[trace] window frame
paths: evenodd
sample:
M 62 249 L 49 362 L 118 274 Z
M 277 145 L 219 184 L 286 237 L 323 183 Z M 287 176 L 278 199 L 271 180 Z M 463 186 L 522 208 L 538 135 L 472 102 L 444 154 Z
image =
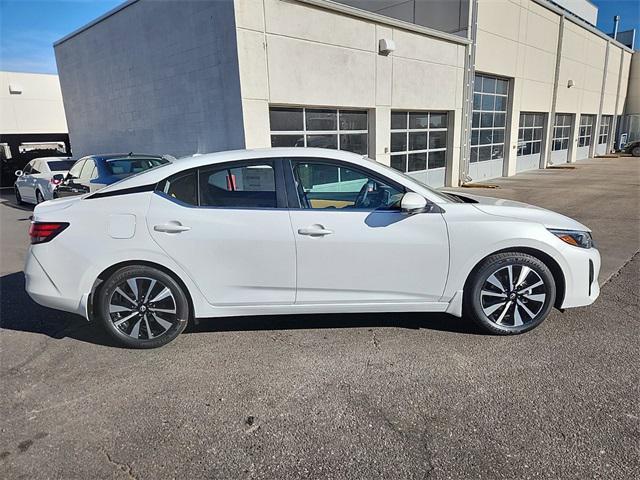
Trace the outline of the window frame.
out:
M 598 135 L 598 141 L 597 145 L 606 144 L 608 143 L 609 139 L 612 122 L 612 115 L 602 115 Z M 604 136 L 604 142 L 602 140 Z
M 361 171 L 371 179 L 386 184 L 404 194 L 410 191 L 407 187 L 393 180 L 363 166 L 340 160 L 322 157 L 300 157 L 290 157 L 281 159 L 285 166 L 284 171 L 287 188 L 287 193 L 288 209 L 295 210 L 333 212 L 341 211 L 350 212 L 376 211 L 377 212 L 400 212 L 400 209 L 366 209 L 356 208 L 342 209 L 338 208 L 334 209 L 310 209 L 302 207 L 295 184 L 294 166 L 294 162 L 311 163 L 322 163 L 337 166 L 335 167 Z M 427 203 L 431 203 L 428 199 Z
M 571 146 L 571 141 L 574 118 L 574 114 L 566 113 L 555 113 L 551 143 L 551 151 L 568 151 Z M 555 142 L 560 142 L 560 147 L 561 147 L 565 140 L 568 148 L 555 148 Z M 558 123 L 558 119 L 562 119 L 562 123 Z M 565 120 L 569 120 L 567 124 Z M 565 131 L 567 132 L 565 137 Z M 557 136 L 558 134 L 562 136 Z
M 509 129 L 511 114 L 511 85 L 512 83 L 510 78 L 479 72 L 474 74 L 474 84 L 472 102 L 471 117 L 472 121 L 469 142 L 470 154 L 469 163 L 475 163 L 479 164 L 485 162 L 499 160 L 504 161 L 508 155 L 507 148 L 508 139 L 507 137 Z M 491 110 L 483 108 L 483 103 L 485 96 L 493 96 L 493 100 L 494 104 Z M 503 98 L 505 103 L 505 110 L 496 110 L 495 101 L 497 97 Z M 495 81 L 494 92 L 485 91 L 484 84 L 485 80 Z M 483 131 L 491 133 L 491 143 L 481 143 L 481 136 Z M 486 115 L 491 115 L 491 127 L 482 127 L 482 118 Z M 480 159 L 480 153 L 483 148 L 489 148 L 491 157 L 483 160 Z M 502 131 L 503 138 L 502 142 L 496 143 L 493 138 L 495 131 Z M 498 88 L 499 82 L 506 82 L 506 93 L 498 93 Z M 499 146 L 502 148 L 502 155 L 493 159 L 493 150 Z M 504 115 L 504 124 L 501 126 L 496 126 L 496 117 L 499 115 Z M 476 109 L 475 102 L 476 95 L 480 97 L 480 105 Z M 478 114 L 478 125 L 474 127 L 474 118 Z M 474 144 L 474 135 L 477 131 L 477 140 Z M 481 82 L 477 82 L 480 78 Z
M 450 119 L 448 111 L 432 110 L 419 111 L 417 110 L 391 110 L 390 115 L 390 119 L 396 113 L 405 114 L 405 128 L 390 129 L 390 150 L 389 152 L 390 164 L 393 157 L 400 157 L 404 156 L 404 162 L 405 170 L 398 170 L 406 174 L 421 172 L 433 171 L 447 167 L 449 156 L 449 123 Z M 427 149 L 410 150 L 410 133 L 426 133 L 427 137 L 426 143 Z M 426 153 L 426 169 L 414 170 L 409 171 L 409 155 L 415 154 Z M 426 114 L 428 119 L 428 124 L 427 128 L 410 128 L 410 122 L 411 114 Z M 445 147 L 441 148 L 429 148 L 431 132 L 445 132 Z M 445 166 L 433 168 L 429 168 L 429 158 L 431 152 L 444 152 Z M 405 150 L 392 151 L 392 142 L 393 134 L 405 133 Z M 444 115 L 446 119 L 445 127 L 435 128 L 430 128 L 431 114 L 438 115 Z
M 287 136 L 301 136 L 305 144 L 301 147 L 290 147 L 293 148 L 312 148 L 307 146 L 308 136 L 319 135 L 336 135 L 336 149 L 328 148 L 328 150 L 333 150 L 346 151 L 360 155 L 368 156 L 369 152 L 369 143 L 371 138 L 369 128 L 370 115 L 368 109 L 310 106 L 273 105 L 269 105 L 269 112 L 273 109 L 298 109 L 302 110 L 302 130 L 272 130 L 270 121 L 269 128 L 270 145 L 274 148 L 283 148 L 281 147 L 273 147 L 271 143 L 272 137 L 280 135 Z M 336 130 L 307 130 L 307 110 L 324 110 L 335 111 L 336 115 Z M 344 130 L 340 128 L 340 112 L 347 113 L 352 112 L 365 113 L 367 126 L 366 130 Z M 340 149 L 341 141 L 341 135 L 349 135 L 352 134 L 366 135 L 366 151 L 364 154 L 347 150 Z M 324 147 L 313 147 L 316 148 L 326 148 Z
M 179 171 L 172 174 L 158 182 L 153 189 L 154 193 L 174 203 L 187 208 L 229 210 L 280 210 L 288 208 L 288 203 L 287 194 L 285 191 L 285 183 L 282 163 L 283 159 L 276 157 L 266 157 L 260 158 L 237 160 L 202 165 Z M 217 206 L 201 205 L 200 184 L 200 170 L 212 168 L 221 170 L 239 168 L 247 166 L 261 165 L 265 163 L 273 163 L 276 200 L 276 207 L 251 207 L 229 206 Z M 159 189 L 166 181 L 175 176 L 188 174 L 194 171 L 196 172 L 195 178 L 196 184 L 196 194 L 198 205 L 192 205 L 165 193 Z
M 518 140 L 517 144 L 516 157 L 522 157 L 530 155 L 542 155 L 542 147 L 544 139 L 546 119 L 545 113 L 539 112 L 520 112 L 518 130 Z M 531 152 L 526 154 L 520 152 L 525 149 L 527 144 L 532 144 Z M 528 129 L 532 132 L 532 140 L 526 140 L 525 136 Z M 527 117 L 532 117 L 533 121 L 533 126 L 526 126 Z M 539 148 L 537 152 L 533 153 L 533 144 L 539 144 Z M 535 139 L 535 131 L 537 130 L 541 131 L 539 139 Z M 540 126 L 536 125 L 536 121 L 539 118 L 543 119 Z M 520 144 L 522 142 L 522 148 Z M 524 139 L 521 141 L 520 138 Z
M 595 115 L 591 114 L 581 114 L 579 123 L 578 136 L 578 147 L 590 147 L 592 143 L 593 139 L 593 132 L 595 125 Z M 591 121 L 588 123 L 583 123 L 583 119 Z M 585 129 L 585 133 L 583 136 L 582 131 L 583 127 Z

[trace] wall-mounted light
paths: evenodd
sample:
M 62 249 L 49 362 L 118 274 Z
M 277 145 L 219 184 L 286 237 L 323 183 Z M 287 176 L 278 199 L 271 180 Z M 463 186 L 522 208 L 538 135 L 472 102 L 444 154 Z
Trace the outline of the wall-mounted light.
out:
M 570 79 L 567 84 L 567 88 L 571 88 L 575 86 L 575 84 L 574 80 Z
M 390 39 L 380 39 L 379 42 L 379 53 L 383 55 L 388 55 L 396 49 L 396 46 L 394 40 Z
M 9 86 L 9 93 L 12 94 L 21 94 L 23 90 L 21 85 L 13 83 L 10 83 Z

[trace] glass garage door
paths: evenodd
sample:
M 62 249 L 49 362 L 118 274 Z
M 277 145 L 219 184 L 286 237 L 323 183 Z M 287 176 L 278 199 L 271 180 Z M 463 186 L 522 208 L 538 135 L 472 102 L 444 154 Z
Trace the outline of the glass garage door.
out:
M 406 172 L 424 183 L 436 188 L 444 186 L 445 179 L 447 152 L 447 134 L 448 118 L 446 112 L 392 111 L 391 116 L 391 149 L 390 166 L 402 172 Z
M 590 147 L 592 143 L 593 132 L 595 123 L 595 115 L 581 115 L 578 138 L 578 145 L 576 155 L 576 160 L 582 160 L 588 158 L 589 156 Z
M 573 121 L 573 115 L 569 114 L 556 114 L 555 117 L 553 129 L 553 134 L 551 150 L 550 164 L 558 164 L 567 163 L 569 159 L 569 149 L 571 145 L 571 133 Z
M 313 147 L 346 150 L 364 155 L 368 155 L 368 115 L 366 110 L 355 110 L 320 108 L 290 107 L 270 107 L 269 112 L 272 147 Z
M 609 137 L 611 133 L 611 129 L 612 121 L 613 117 L 609 115 L 602 115 L 601 122 L 599 131 L 598 142 L 595 151 L 596 155 L 604 155 L 608 153 L 607 148 Z
M 476 75 L 474 82 L 473 113 L 472 120 L 471 153 L 469 171 L 469 175 L 474 181 L 493 178 L 502 176 L 503 168 L 508 99 L 508 80 L 485 75 Z
M 539 168 L 542 148 L 542 143 L 544 128 L 544 114 L 540 113 L 521 113 L 518 134 L 518 143 L 516 167 L 516 171 L 520 172 Z

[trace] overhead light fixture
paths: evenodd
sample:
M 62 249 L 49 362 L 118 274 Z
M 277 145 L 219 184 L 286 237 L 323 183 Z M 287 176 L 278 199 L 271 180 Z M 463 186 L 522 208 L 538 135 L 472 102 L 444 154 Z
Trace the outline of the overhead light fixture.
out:
M 567 88 L 571 88 L 575 86 L 575 84 L 574 80 L 570 79 L 569 79 L 567 84 Z
M 21 94 L 23 90 L 21 85 L 13 83 L 10 83 L 9 86 L 9 93 L 12 94 Z
M 383 55 L 388 55 L 392 52 L 395 51 L 396 47 L 394 40 L 390 39 L 380 39 L 379 42 L 379 53 Z

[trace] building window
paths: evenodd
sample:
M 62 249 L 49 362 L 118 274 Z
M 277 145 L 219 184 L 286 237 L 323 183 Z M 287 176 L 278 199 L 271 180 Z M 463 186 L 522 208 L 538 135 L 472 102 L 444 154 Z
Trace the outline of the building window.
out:
M 428 170 L 445 167 L 447 154 L 447 129 L 448 121 L 446 112 L 424 112 L 392 111 L 391 116 L 391 167 L 403 172 L 412 172 Z
M 553 151 L 568 150 L 571 135 L 572 115 L 568 114 L 556 114 L 554 123 L 552 149 Z
M 612 120 L 612 116 L 606 115 L 607 116 L 602 116 L 601 120 L 598 144 L 607 144 L 608 142 L 610 129 Z
M 583 147 L 590 146 L 591 144 L 592 133 L 594 121 L 594 115 L 581 115 L 580 120 L 580 124 L 578 140 L 578 146 Z
M 269 113 L 270 117 L 271 147 L 314 147 L 344 150 L 364 155 L 368 155 L 368 114 L 366 110 L 329 109 L 321 108 L 290 107 L 270 107 Z
M 536 154 L 540 154 L 544 125 L 544 114 L 538 113 L 521 113 L 518 134 L 518 146 L 517 155 L 522 156 Z
M 471 146 L 471 162 L 479 162 L 504 158 L 504 151 L 507 109 L 508 103 L 508 80 L 482 75 L 475 75 L 474 88 Z

